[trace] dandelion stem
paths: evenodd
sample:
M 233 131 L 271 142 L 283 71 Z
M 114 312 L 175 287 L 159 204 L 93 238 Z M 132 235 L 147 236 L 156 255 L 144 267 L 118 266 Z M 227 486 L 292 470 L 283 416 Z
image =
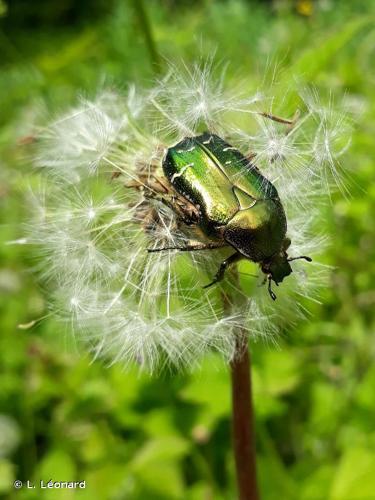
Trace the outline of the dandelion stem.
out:
M 231 364 L 232 420 L 232 436 L 238 493 L 238 500 L 259 500 L 256 470 L 256 454 L 254 424 L 254 411 L 252 402 L 251 365 L 247 334 L 240 326 L 237 331 L 236 348 Z M 239 303 L 243 298 L 240 293 L 237 301 L 232 297 L 231 288 L 227 288 L 222 297 L 224 312 L 230 314 L 233 302 Z M 240 287 L 237 268 L 232 268 L 227 275 L 233 287 L 238 291 Z
M 231 364 L 232 398 L 233 418 L 232 423 L 233 441 L 239 500 L 259 500 L 256 472 L 255 438 L 254 427 L 254 417 L 252 401 L 251 378 L 251 360 L 247 343 L 248 342 L 239 336 L 237 344 L 236 354 Z
M 144 4 L 143 0 L 133 0 L 133 3 L 140 27 L 143 33 L 154 71 L 159 74 L 161 70 L 161 62 L 160 58 L 154 38 L 151 27 L 149 19 Z

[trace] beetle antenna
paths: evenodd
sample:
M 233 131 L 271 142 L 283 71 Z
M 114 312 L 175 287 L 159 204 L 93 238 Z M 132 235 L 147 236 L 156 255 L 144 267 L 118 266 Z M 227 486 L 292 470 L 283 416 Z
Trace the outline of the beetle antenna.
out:
M 308 262 L 312 262 L 312 258 L 311 257 L 302 255 L 303 256 L 294 257 L 286 259 L 289 261 L 287 262 L 289 262 L 300 259 L 303 259 L 307 261 Z
M 271 274 L 268 278 L 268 291 L 271 298 L 271 299 L 275 301 L 277 297 L 275 293 L 273 291 L 271 287 L 271 282 L 272 278 Z

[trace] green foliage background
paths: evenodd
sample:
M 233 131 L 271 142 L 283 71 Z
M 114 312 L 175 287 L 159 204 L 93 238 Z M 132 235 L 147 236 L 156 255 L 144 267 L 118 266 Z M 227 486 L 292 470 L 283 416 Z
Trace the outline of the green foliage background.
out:
M 40 108 L 48 109 L 51 117 L 75 101 L 77 94 L 92 95 L 103 83 L 125 88 L 128 82 L 148 83 L 154 74 L 136 1 L 71 0 L 27 2 L 0 0 L 0 225 L 0 497 L 26 499 L 61 499 L 202 500 L 235 498 L 234 470 L 230 441 L 230 393 L 228 371 L 214 355 L 197 372 L 182 374 L 166 373 L 154 378 L 100 362 L 90 363 L 90 357 L 70 342 L 68 333 L 52 316 L 28 330 L 16 327 L 48 313 L 46 301 L 29 269 L 35 264 L 27 247 L 7 245 L 8 241 L 23 236 L 19 225 L 27 211 L 24 194 L 31 177 L 26 135 Z M 264 500 L 370 500 L 375 498 L 375 345 L 374 341 L 375 157 L 375 3 L 367 0 L 273 1 L 197 1 L 157 0 L 144 2 L 158 51 L 168 59 L 182 58 L 189 61 L 216 51 L 216 58 L 230 61 L 229 72 L 261 80 L 268 60 L 272 67 L 278 62 L 284 86 L 295 75 L 323 90 L 331 89 L 336 97 L 345 95 L 357 118 L 351 149 L 345 160 L 351 170 L 350 197 L 335 195 L 323 218 L 322 227 L 333 235 L 333 242 L 323 260 L 335 267 L 321 305 L 310 306 L 311 318 L 280 337 L 279 348 L 258 343 L 253 346 L 257 444 L 261 490 Z M 15 480 L 86 480 L 86 490 L 13 490 Z

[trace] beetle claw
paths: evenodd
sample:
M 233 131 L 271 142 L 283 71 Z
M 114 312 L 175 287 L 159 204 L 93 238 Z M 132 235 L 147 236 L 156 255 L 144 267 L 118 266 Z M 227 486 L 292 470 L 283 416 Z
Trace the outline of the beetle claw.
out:
M 275 301 L 277 298 L 276 294 L 271 290 L 269 290 L 269 294 L 270 294 L 272 300 Z
M 268 291 L 270 296 L 273 301 L 275 301 L 277 298 L 276 294 L 274 293 L 271 287 L 272 276 L 269 276 L 268 279 Z
M 203 286 L 202 288 L 205 289 L 209 288 L 218 282 L 219 280 L 216 279 L 214 280 L 208 284 Z

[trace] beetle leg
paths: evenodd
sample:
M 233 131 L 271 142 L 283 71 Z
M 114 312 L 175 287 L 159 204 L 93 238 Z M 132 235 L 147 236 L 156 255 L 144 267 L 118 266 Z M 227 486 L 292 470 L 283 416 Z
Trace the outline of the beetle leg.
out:
M 167 187 L 158 178 L 157 180 L 159 184 L 157 187 L 153 183 L 150 187 L 150 189 L 146 189 L 144 193 L 145 198 L 154 199 L 162 203 L 172 210 L 182 222 L 188 225 L 196 224 L 199 220 L 200 216 L 198 209 L 194 205 L 183 198 L 177 193 Z
M 183 247 L 172 247 L 174 246 L 159 248 L 154 248 L 148 249 L 148 253 L 153 253 L 168 250 L 190 251 L 209 250 L 220 248 L 228 245 L 224 242 L 211 242 L 205 243 L 196 241 Z
M 126 188 L 132 188 L 143 192 L 144 199 L 153 199 L 162 203 L 172 210 L 176 215 L 180 221 L 187 225 L 194 225 L 198 223 L 200 218 L 200 213 L 199 208 L 175 191 L 171 185 L 153 174 L 157 167 L 154 165 L 150 165 L 153 170 L 141 171 L 136 178 L 130 180 L 124 184 Z
M 116 179 L 121 176 L 121 172 L 119 171 L 113 171 L 111 175 L 111 181 L 115 179 Z
M 138 169 L 138 174 L 136 177 L 131 176 L 131 180 L 125 183 L 125 187 L 134 187 L 139 188 L 148 186 L 147 185 L 152 176 L 153 180 L 159 181 L 159 179 L 154 175 L 158 168 L 158 165 L 154 164 L 141 164 Z M 122 169 L 118 169 L 111 173 L 111 180 L 117 179 L 119 177 L 123 175 L 128 176 Z
M 275 293 L 273 291 L 271 287 L 272 275 L 268 275 L 268 291 L 271 298 L 271 299 L 275 301 L 277 297 Z
M 156 176 L 145 174 L 140 174 L 137 179 L 132 179 L 125 184 L 125 188 L 133 188 L 142 191 L 145 198 L 148 199 L 153 199 L 162 203 L 172 210 L 182 222 L 188 225 L 196 224 L 198 222 L 200 214 L 198 209 L 191 203 L 182 197 L 160 178 Z
M 251 152 L 246 156 L 246 158 L 249 162 L 251 164 L 253 159 L 257 156 L 257 153 Z
M 176 214 L 180 221 L 181 221 L 187 225 L 193 225 L 198 223 L 200 215 L 196 207 L 192 204 L 187 202 L 176 194 L 169 193 L 167 194 L 160 194 L 153 192 L 144 193 L 145 198 L 153 199 L 162 203 L 172 210 Z
M 259 287 L 264 286 L 266 284 L 268 277 L 266 274 L 263 279 L 259 285 L 257 286 Z
M 218 271 L 215 276 L 212 282 L 202 287 L 205 289 L 210 287 L 216 283 L 221 281 L 224 277 L 225 272 L 228 267 L 233 264 L 239 260 L 245 258 L 238 252 L 236 252 L 223 261 L 220 266 Z
M 153 176 L 151 177 L 145 174 L 141 174 L 136 178 L 130 180 L 123 185 L 127 188 L 132 188 L 145 191 L 151 195 L 154 194 L 168 194 L 169 190 L 167 186 L 163 183 L 161 179 Z

